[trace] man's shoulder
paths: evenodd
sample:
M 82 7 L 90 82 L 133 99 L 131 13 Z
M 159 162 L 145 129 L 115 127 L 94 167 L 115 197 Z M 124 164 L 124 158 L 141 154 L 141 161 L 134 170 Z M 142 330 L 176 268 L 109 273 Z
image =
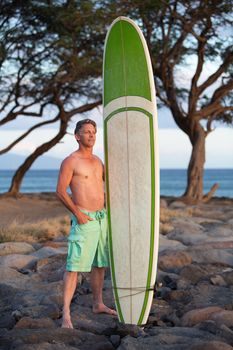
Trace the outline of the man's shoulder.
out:
M 65 158 L 62 162 L 62 166 L 72 166 L 73 164 L 77 158 L 74 153 L 74 152 L 72 153 Z
M 102 160 L 96 155 L 93 154 L 93 158 L 102 164 L 103 164 Z

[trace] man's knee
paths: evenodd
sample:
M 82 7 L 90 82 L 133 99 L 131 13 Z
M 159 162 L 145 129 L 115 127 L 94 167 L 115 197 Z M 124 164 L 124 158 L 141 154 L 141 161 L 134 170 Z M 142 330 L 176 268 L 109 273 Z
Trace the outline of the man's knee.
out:
M 76 277 L 78 273 L 79 272 L 73 271 L 71 271 L 65 270 L 64 274 L 64 278 L 70 278 L 68 279 L 75 278 L 76 278 Z

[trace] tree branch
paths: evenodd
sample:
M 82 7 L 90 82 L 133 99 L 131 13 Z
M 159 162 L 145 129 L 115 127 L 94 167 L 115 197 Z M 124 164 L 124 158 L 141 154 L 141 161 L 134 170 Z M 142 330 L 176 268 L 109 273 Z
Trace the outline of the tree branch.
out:
M 197 86 L 197 82 L 201 74 L 203 68 L 204 60 L 205 46 L 207 41 L 206 36 L 206 35 L 212 26 L 212 23 L 210 18 L 208 18 L 206 24 L 205 28 L 201 32 L 200 36 L 202 40 L 198 40 L 198 46 L 197 50 L 198 60 L 197 64 L 196 71 L 192 79 L 190 92 L 189 95 L 189 110 L 188 114 L 190 115 L 194 112 L 196 108 L 196 104 L 199 96 L 196 94 Z
M 229 50 L 223 62 L 219 68 L 202 84 L 198 87 L 197 88 L 197 95 L 200 96 L 206 88 L 207 88 L 211 85 L 220 77 L 222 73 L 224 73 L 229 66 L 232 62 L 233 58 L 233 52 Z
M 34 130 L 42 126 L 53 123 L 59 120 L 59 116 L 56 116 L 54 119 L 47 121 L 42 122 L 35 125 L 29 129 L 28 130 L 28 131 L 24 133 L 18 138 L 13 142 L 5 148 L 1 150 L 0 151 L 0 155 L 1 155 L 8 152 L 11 149 L 22 140 L 27 136 Z
M 20 110 L 16 112 L 14 112 L 14 109 L 18 107 L 18 105 L 15 105 L 7 115 L 1 120 L 0 121 L 0 126 L 5 124 L 15 119 L 16 119 L 17 116 L 22 115 L 36 117 L 42 117 L 43 111 L 47 103 L 45 103 L 40 106 L 40 110 L 39 113 L 33 112 L 24 112 L 26 109 L 34 105 L 39 102 L 36 100 L 31 103 L 27 105 L 22 106 Z
M 92 103 L 86 104 L 77 108 L 76 108 L 73 110 L 69 112 L 67 112 L 68 119 L 69 118 L 70 118 L 76 114 L 82 113 L 90 110 L 96 107 L 102 103 L 102 100 L 98 100 L 98 101 Z

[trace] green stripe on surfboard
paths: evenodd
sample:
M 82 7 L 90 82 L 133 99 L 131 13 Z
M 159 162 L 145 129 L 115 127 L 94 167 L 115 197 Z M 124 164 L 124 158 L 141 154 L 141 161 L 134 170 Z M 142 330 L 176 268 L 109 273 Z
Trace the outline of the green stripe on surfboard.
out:
M 145 294 L 142 308 L 140 316 L 138 321 L 138 325 L 141 325 L 144 317 L 148 301 L 149 294 L 151 287 L 151 279 L 153 266 L 154 248 L 154 238 L 155 219 L 154 215 L 155 207 L 155 179 L 154 175 L 155 165 L 154 141 L 153 124 L 153 116 L 147 111 L 141 108 L 135 107 L 128 107 L 124 108 L 121 108 L 114 111 L 104 120 L 105 127 L 104 128 L 105 152 L 106 168 L 106 180 L 107 192 L 108 212 L 109 234 L 109 249 L 111 264 L 112 276 L 114 292 L 118 313 L 121 322 L 124 322 L 124 320 L 120 304 L 117 288 L 115 272 L 115 268 L 112 243 L 111 213 L 111 206 L 109 194 L 109 185 L 108 162 L 108 151 L 107 142 L 108 138 L 107 129 L 107 124 L 110 119 L 117 114 L 122 112 L 131 111 L 137 111 L 141 112 L 146 115 L 149 119 L 150 127 L 150 137 L 151 159 L 151 218 L 150 251 L 147 277 L 146 290 Z
M 108 36 L 108 37 L 105 49 L 104 74 L 104 106 L 105 106 L 114 99 L 125 96 L 139 96 L 151 101 L 151 93 L 148 68 L 143 45 L 140 37 L 137 31 L 133 25 L 127 21 L 121 20 L 114 24 Z

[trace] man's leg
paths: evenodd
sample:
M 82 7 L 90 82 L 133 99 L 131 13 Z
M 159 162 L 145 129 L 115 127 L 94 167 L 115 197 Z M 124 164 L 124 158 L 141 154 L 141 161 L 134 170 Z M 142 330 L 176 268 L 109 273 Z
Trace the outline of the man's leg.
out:
M 63 302 L 63 313 L 62 328 L 73 328 L 70 315 L 70 306 L 77 284 L 77 277 L 78 273 L 76 272 L 70 272 L 66 271 L 64 274 L 64 278 L 63 279 L 64 283 Z
M 103 268 L 93 267 L 91 273 L 91 284 L 93 295 L 93 312 L 96 313 L 105 313 L 113 315 L 117 315 L 116 311 L 109 308 L 103 303 L 102 291 L 103 287 L 105 268 Z

